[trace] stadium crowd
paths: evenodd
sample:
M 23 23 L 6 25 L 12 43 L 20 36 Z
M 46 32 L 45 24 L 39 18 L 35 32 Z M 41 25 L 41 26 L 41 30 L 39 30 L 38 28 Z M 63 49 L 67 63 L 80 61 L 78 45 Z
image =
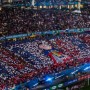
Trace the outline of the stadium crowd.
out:
M 4 42 L 0 47 L 0 90 L 4 90 L 6 87 L 10 90 L 12 87 L 27 81 L 31 80 L 36 77 L 41 78 L 45 75 L 47 74 L 58 73 L 62 71 L 63 70 L 68 69 L 74 67 L 76 67 L 85 63 L 90 62 L 90 34 L 84 33 L 80 34 L 74 35 L 58 35 L 49 37 L 47 36 L 39 36 L 33 39 L 18 40 L 13 42 L 7 41 Z M 28 10 L 16 8 L 7 8 L 9 9 L 3 8 L 0 12 L 0 37 L 6 35 L 12 35 L 16 34 L 29 33 L 41 31 L 58 30 L 72 29 L 83 28 L 89 28 L 90 26 L 90 15 L 85 11 L 81 13 L 76 14 L 69 11 L 64 11 L 58 10 L 60 11 L 54 10 L 50 10 L 48 13 L 48 10 Z M 65 61 L 62 63 L 54 64 L 54 63 L 51 57 L 47 54 L 55 50 L 53 49 L 57 50 L 65 55 L 69 56 L 71 57 L 70 61 Z M 52 48 L 46 55 L 46 50 L 40 48 L 39 45 L 44 43 L 53 47 Z M 58 0 L 60 1 L 62 0 Z
M 0 84 L 0 88 L 5 88 L 7 86 L 9 89 L 15 85 L 19 84 L 32 79 L 36 77 L 41 78 L 45 75 L 48 74 L 57 73 L 61 72 L 61 71 L 69 68 L 76 67 L 85 63 L 90 62 L 90 45 L 89 47 L 90 42 L 87 42 L 87 38 L 89 38 L 90 36 L 90 34 L 87 34 L 83 33 L 85 34 L 73 35 L 69 35 L 71 36 L 65 35 L 55 36 L 55 39 L 52 35 L 51 39 L 50 37 L 38 37 L 37 39 L 31 40 L 30 39 L 26 40 L 26 39 L 21 41 L 11 42 L 6 43 L 8 44 L 3 44 L 3 47 L 0 48 L 0 67 L 3 69 L 0 69 L 0 77 L 1 81 Z M 57 50 L 62 53 L 71 57 L 70 61 L 69 61 L 62 63 L 54 64 L 53 60 L 49 56 L 44 53 L 45 50 L 40 48 L 39 45 L 43 43 L 43 41 L 45 45 L 46 44 L 50 45 Z M 6 48 L 3 48 L 4 47 Z M 52 50 L 53 52 L 53 49 Z M 20 58 L 21 57 L 23 58 Z
M 0 11 L 0 36 L 7 35 L 17 34 L 26 33 L 36 32 L 40 31 L 57 30 L 73 29 L 76 28 L 74 29 L 81 28 L 89 28 L 90 26 L 90 15 L 86 11 L 84 12 L 75 14 L 75 13 L 68 11 L 54 10 L 56 11 L 52 10 L 37 10 L 39 11 L 35 10 L 29 10 L 14 8 L 5 8 Z M 83 13 L 85 14 L 82 14 Z

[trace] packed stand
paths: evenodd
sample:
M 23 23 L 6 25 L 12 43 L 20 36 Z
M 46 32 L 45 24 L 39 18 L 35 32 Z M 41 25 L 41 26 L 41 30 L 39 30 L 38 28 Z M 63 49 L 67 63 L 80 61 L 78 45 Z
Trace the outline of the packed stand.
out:
M 32 76 L 32 75 L 36 73 L 37 74 L 36 68 L 30 64 L 26 62 L 20 57 L 19 58 L 16 54 L 12 53 L 6 49 L 2 48 L 0 48 L 0 90 L 6 89 L 5 88 L 8 84 L 8 88 L 14 87 L 12 86 L 15 84 L 19 84 L 17 83 L 23 82 L 30 79 Z M 4 89 L 1 89 L 2 88 Z
M 28 10 L 16 8 L 5 8 L 0 11 L 0 36 L 9 35 L 18 34 L 25 33 L 29 33 L 41 31 L 58 30 L 72 29 L 83 28 L 89 28 L 90 26 L 90 15 L 86 12 L 82 12 L 85 14 L 76 14 L 69 11 L 68 12 L 59 10 L 54 10 L 56 11 L 51 10 L 47 11 L 49 10 L 41 11 L 43 10 Z
M 86 63 L 90 62 L 90 43 L 88 39 L 88 43 L 86 38 L 90 37 L 90 34 L 87 34 L 83 33 L 85 34 L 69 35 L 57 35 L 54 37 L 52 36 L 51 38 L 47 36 L 43 37 L 38 37 L 38 38 L 33 40 L 27 39 L 19 41 L 5 43 L 2 45 L 6 48 L 0 48 L 0 69 L 0 76 L 1 84 L 0 88 L 5 88 L 5 87 L 7 84 L 8 83 L 9 88 L 13 86 L 26 81 L 31 80 L 31 79 L 36 77 L 41 78 L 45 75 L 47 74 L 58 73 L 64 70 L 71 68 L 76 67 L 85 63 Z M 47 44 L 52 46 L 54 48 L 60 52 L 61 52 L 66 55 L 71 56 L 72 58 L 70 61 L 62 63 L 60 63 L 56 65 L 48 55 L 45 55 L 44 50 L 40 48 L 39 49 L 39 45 L 43 43 L 43 42 Z

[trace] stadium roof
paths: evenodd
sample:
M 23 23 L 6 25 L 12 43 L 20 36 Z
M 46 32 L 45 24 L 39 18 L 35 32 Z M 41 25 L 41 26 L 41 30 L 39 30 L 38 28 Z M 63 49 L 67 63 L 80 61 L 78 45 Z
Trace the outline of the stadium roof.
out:
M 77 1 L 81 1 L 79 0 L 0 0 L 0 5 L 4 5 L 9 4 L 13 6 L 33 6 L 31 5 L 38 6 L 50 6 L 53 5 L 51 6 L 56 5 L 65 5 L 76 4 L 79 2 Z M 85 3 L 90 2 L 89 0 L 81 0 L 83 2 L 81 3 Z

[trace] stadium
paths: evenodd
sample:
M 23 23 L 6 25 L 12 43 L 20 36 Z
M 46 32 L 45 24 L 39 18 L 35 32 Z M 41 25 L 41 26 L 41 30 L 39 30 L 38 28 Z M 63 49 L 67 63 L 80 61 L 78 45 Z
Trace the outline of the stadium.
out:
M 0 90 L 90 90 L 90 1 L 88 0 L 0 0 Z

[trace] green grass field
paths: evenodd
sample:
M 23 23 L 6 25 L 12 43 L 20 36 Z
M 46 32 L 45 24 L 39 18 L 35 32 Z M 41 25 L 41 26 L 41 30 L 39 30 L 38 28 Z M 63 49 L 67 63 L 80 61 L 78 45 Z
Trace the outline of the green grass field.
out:
M 85 87 L 79 90 L 90 90 L 90 86 L 86 86 L 88 87 Z

